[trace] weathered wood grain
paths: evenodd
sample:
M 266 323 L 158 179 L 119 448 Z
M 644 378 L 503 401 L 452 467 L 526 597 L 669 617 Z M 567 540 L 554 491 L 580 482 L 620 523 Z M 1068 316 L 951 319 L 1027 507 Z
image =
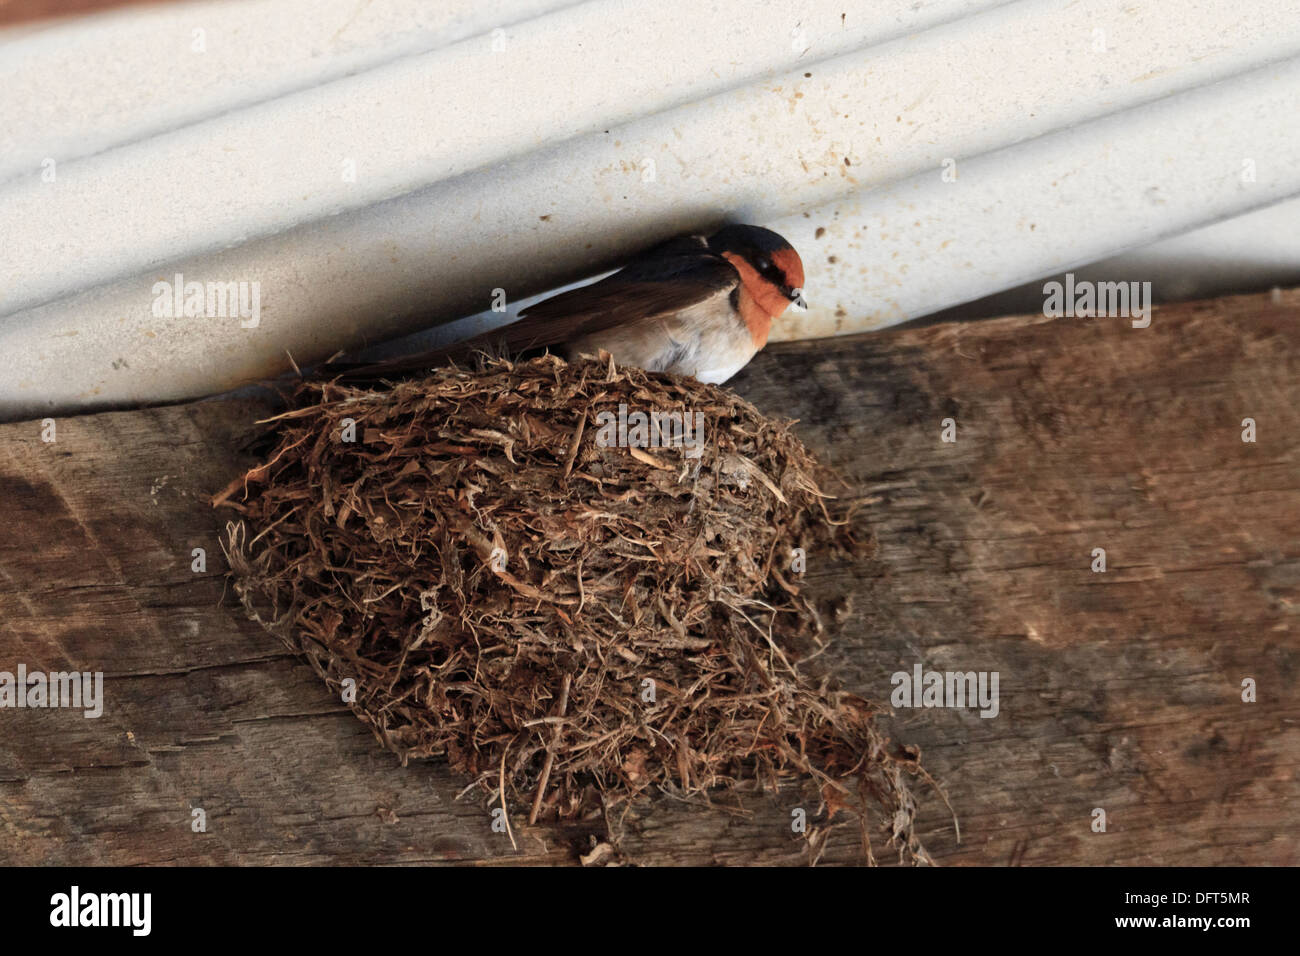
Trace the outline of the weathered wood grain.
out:
M 1300 296 L 1296 291 L 1161 308 L 1145 331 L 1115 319 L 1011 318 L 772 347 L 733 383 L 767 413 L 800 419 L 803 438 L 841 473 L 865 506 L 880 552 L 851 566 L 809 554 L 808 588 L 844 605 L 843 632 L 827 656 L 848 685 L 869 698 L 888 698 L 894 671 L 998 671 L 1001 713 L 984 720 L 973 710 L 903 709 L 888 723 L 896 739 L 922 746 L 927 767 L 945 782 L 963 829 L 960 845 L 942 803 L 928 798 L 921 832 L 938 862 L 1009 864 L 1233 864 L 1297 862 L 1300 739 L 1296 628 L 1300 594 Z M 402 768 L 306 669 L 240 613 L 224 587 L 218 532 L 222 518 L 205 500 L 250 461 L 240 449 L 265 406 L 246 399 L 57 420 L 57 442 L 41 442 L 39 421 L 0 426 L 0 669 L 104 671 L 106 705 L 98 720 L 67 710 L 0 710 L 0 863 L 527 863 L 573 861 L 584 832 L 515 825 L 521 851 L 495 832 L 478 797 L 455 798 L 465 782 L 435 760 Z M 626 851 L 647 863 L 801 863 L 805 846 L 789 832 L 790 799 L 753 797 L 744 816 L 659 802 L 627 821 Z M 854 835 L 834 834 L 822 862 L 856 861 Z M 1241 681 L 1258 680 L 1258 703 L 1242 703 Z M 207 549 L 207 572 L 191 572 L 192 548 Z M 207 833 L 191 832 L 194 807 L 207 811 Z M 1106 549 L 1107 572 L 1091 572 L 1093 548 Z M 1245 417 L 1257 421 L 1258 442 L 1240 440 Z M 957 442 L 940 441 L 941 420 L 955 420 Z M 1091 832 L 1096 807 L 1108 812 L 1108 832 Z

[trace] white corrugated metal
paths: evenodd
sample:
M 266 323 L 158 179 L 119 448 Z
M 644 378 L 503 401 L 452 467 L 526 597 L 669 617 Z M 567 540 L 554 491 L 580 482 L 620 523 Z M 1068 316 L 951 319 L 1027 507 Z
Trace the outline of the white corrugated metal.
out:
M 830 334 L 904 321 L 1081 265 L 1187 233 L 1180 248 L 1215 253 L 1215 223 L 1300 196 L 1300 22 L 1289 0 L 1230 2 L 887 0 L 859 10 L 837 2 L 561 3 L 517 0 L 491 11 L 472 4 L 353 3 L 251 0 L 134 11 L 31 32 L 0 45 L 0 225 L 8 255 L 0 291 L 0 346 L 13 361 L 0 372 L 0 412 L 11 415 L 99 404 L 179 398 L 224 389 L 283 367 L 288 352 L 301 362 L 484 309 L 500 287 L 513 304 L 666 235 L 735 218 L 778 228 L 804 253 L 811 310 L 776 329 L 777 339 Z M 259 283 L 261 319 L 256 329 L 225 319 L 155 316 L 153 285 L 180 272 L 187 280 Z M 1284 231 L 1271 249 L 1295 256 L 1294 232 Z M 41 174 L 45 158 L 56 160 L 54 182 Z

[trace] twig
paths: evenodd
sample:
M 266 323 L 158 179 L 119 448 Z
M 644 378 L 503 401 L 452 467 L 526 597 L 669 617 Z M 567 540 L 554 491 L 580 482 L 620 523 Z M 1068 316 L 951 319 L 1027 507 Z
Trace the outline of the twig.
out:
M 505 768 L 506 758 L 509 748 L 508 745 L 502 750 L 502 756 L 499 777 L 499 791 L 501 806 L 507 834 L 511 841 L 513 849 L 518 850 L 518 847 L 514 837 L 510 823 L 505 791 Z
M 529 825 L 535 824 L 541 807 L 542 801 L 554 760 L 555 747 L 561 730 L 557 727 L 553 734 L 551 743 L 548 747 L 529 819 Z M 563 681 L 558 708 L 557 717 L 564 717 L 567 707 L 571 683 L 571 674 L 566 674 Z

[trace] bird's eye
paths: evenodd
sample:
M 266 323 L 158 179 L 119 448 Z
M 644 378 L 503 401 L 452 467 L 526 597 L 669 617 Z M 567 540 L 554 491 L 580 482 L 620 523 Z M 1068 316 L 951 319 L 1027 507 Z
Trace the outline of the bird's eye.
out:
M 766 273 L 772 270 L 772 262 L 765 257 L 763 257 L 758 259 L 756 264 L 759 272 Z

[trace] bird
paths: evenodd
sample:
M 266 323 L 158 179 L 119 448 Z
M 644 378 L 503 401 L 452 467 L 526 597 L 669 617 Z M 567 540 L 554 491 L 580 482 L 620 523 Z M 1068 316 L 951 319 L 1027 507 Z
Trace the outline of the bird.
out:
M 480 352 L 518 356 L 546 348 L 570 361 L 607 353 L 616 364 L 692 377 L 703 383 L 720 384 L 731 378 L 765 346 L 774 321 L 792 304 L 805 309 L 803 263 L 794 248 L 778 233 L 755 225 L 731 224 L 710 235 L 687 235 L 659 244 L 602 280 L 558 294 L 526 308 L 516 322 L 450 346 L 390 361 L 344 368 L 337 378 L 382 377 L 413 369 L 426 368 Z

